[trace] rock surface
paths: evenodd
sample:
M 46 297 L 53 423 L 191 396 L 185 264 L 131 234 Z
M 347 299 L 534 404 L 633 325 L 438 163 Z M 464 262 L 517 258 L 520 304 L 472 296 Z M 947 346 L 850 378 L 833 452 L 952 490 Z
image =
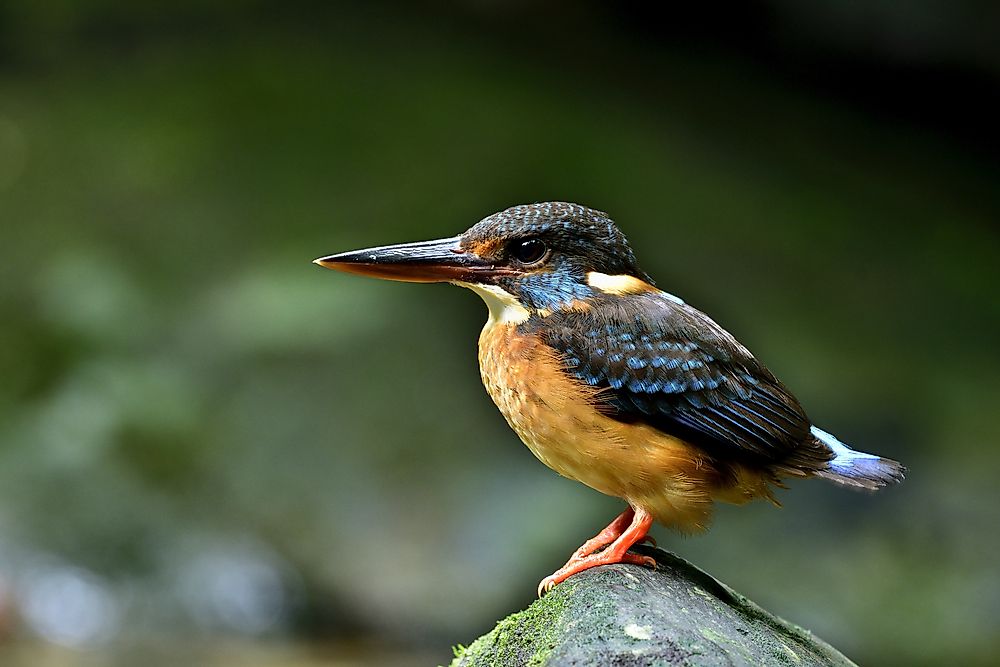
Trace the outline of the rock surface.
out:
M 619 667 L 682 665 L 686 666 L 717 665 L 845 666 L 855 664 L 809 632 L 776 617 L 679 557 L 658 549 L 638 546 L 635 550 L 657 558 L 657 571 L 632 565 L 601 566 L 574 576 L 525 609 L 499 622 L 493 630 L 465 648 L 459 647 L 451 667 L 503 667 L 575 665 L 605 665 Z

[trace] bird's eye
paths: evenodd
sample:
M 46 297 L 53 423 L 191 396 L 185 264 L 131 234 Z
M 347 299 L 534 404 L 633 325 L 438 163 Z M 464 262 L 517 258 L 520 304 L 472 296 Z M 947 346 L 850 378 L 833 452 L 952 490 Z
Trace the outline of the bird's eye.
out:
M 544 242 L 537 238 L 533 238 L 514 242 L 509 248 L 510 255 L 519 263 L 525 265 L 530 265 L 538 263 L 546 257 L 548 249 Z

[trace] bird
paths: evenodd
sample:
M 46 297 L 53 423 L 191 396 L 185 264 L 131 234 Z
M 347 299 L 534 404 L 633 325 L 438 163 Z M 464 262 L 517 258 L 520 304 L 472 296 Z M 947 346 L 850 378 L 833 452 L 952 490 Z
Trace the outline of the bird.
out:
M 654 521 L 688 535 L 707 530 L 716 500 L 740 505 L 759 498 L 778 504 L 773 491 L 792 478 L 821 478 L 849 488 L 871 491 L 902 481 L 906 470 L 899 462 L 853 449 L 812 422 L 795 396 L 738 340 L 706 314 L 658 287 L 639 266 L 630 242 L 606 213 L 566 201 L 513 206 L 483 219 L 458 236 L 430 241 L 381 246 L 320 257 L 313 262 L 328 269 L 395 281 L 454 284 L 472 290 L 484 300 L 490 313 L 477 343 L 482 383 L 507 422 L 538 460 L 561 475 L 626 502 L 626 509 L 537 586 L 539 597 L 573 575 L 597 566 L 623 562 L 655 568 L 655 559 L 629 550 L 645 540 Z

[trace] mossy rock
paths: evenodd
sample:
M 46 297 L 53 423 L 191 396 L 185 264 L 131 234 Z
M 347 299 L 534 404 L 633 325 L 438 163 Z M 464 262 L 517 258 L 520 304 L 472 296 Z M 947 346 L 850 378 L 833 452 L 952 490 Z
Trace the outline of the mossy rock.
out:
M 458 648 L 452 667 L 501 667 L 583 665 L 606 665 L 620 667 L 683 665 L 812 666 L 849 666 L 855 664 L 814 635 L 771 614 L 691 564 L 670 553 L 649 547 L 638 547 L 634 550 L 653 556 L 658 562 L 657 571 L 633 565 L 602 566 L 576 575 L 527 608 L 499 622 L 494 629 L 465 648 Z

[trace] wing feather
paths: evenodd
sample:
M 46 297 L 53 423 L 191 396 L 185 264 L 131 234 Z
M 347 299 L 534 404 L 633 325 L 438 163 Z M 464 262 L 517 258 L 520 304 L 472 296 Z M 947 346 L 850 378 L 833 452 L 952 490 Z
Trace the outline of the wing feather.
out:
M 794 396 L 739 342 L 703 313 L 658 291 L 636 294 L 594 297 L 590 308 L 556 312 L 524 323 L 561 354 L 567 371 L 585 383 L 603 389 L 598 394 L 599 408 L 618 420 L 642 422 L 703 447 L 714 455 L 762 465 L 774 464 L 808 471 L 822 468 L 830 453 L 817 445 L 810 432 L 810 421 Z

